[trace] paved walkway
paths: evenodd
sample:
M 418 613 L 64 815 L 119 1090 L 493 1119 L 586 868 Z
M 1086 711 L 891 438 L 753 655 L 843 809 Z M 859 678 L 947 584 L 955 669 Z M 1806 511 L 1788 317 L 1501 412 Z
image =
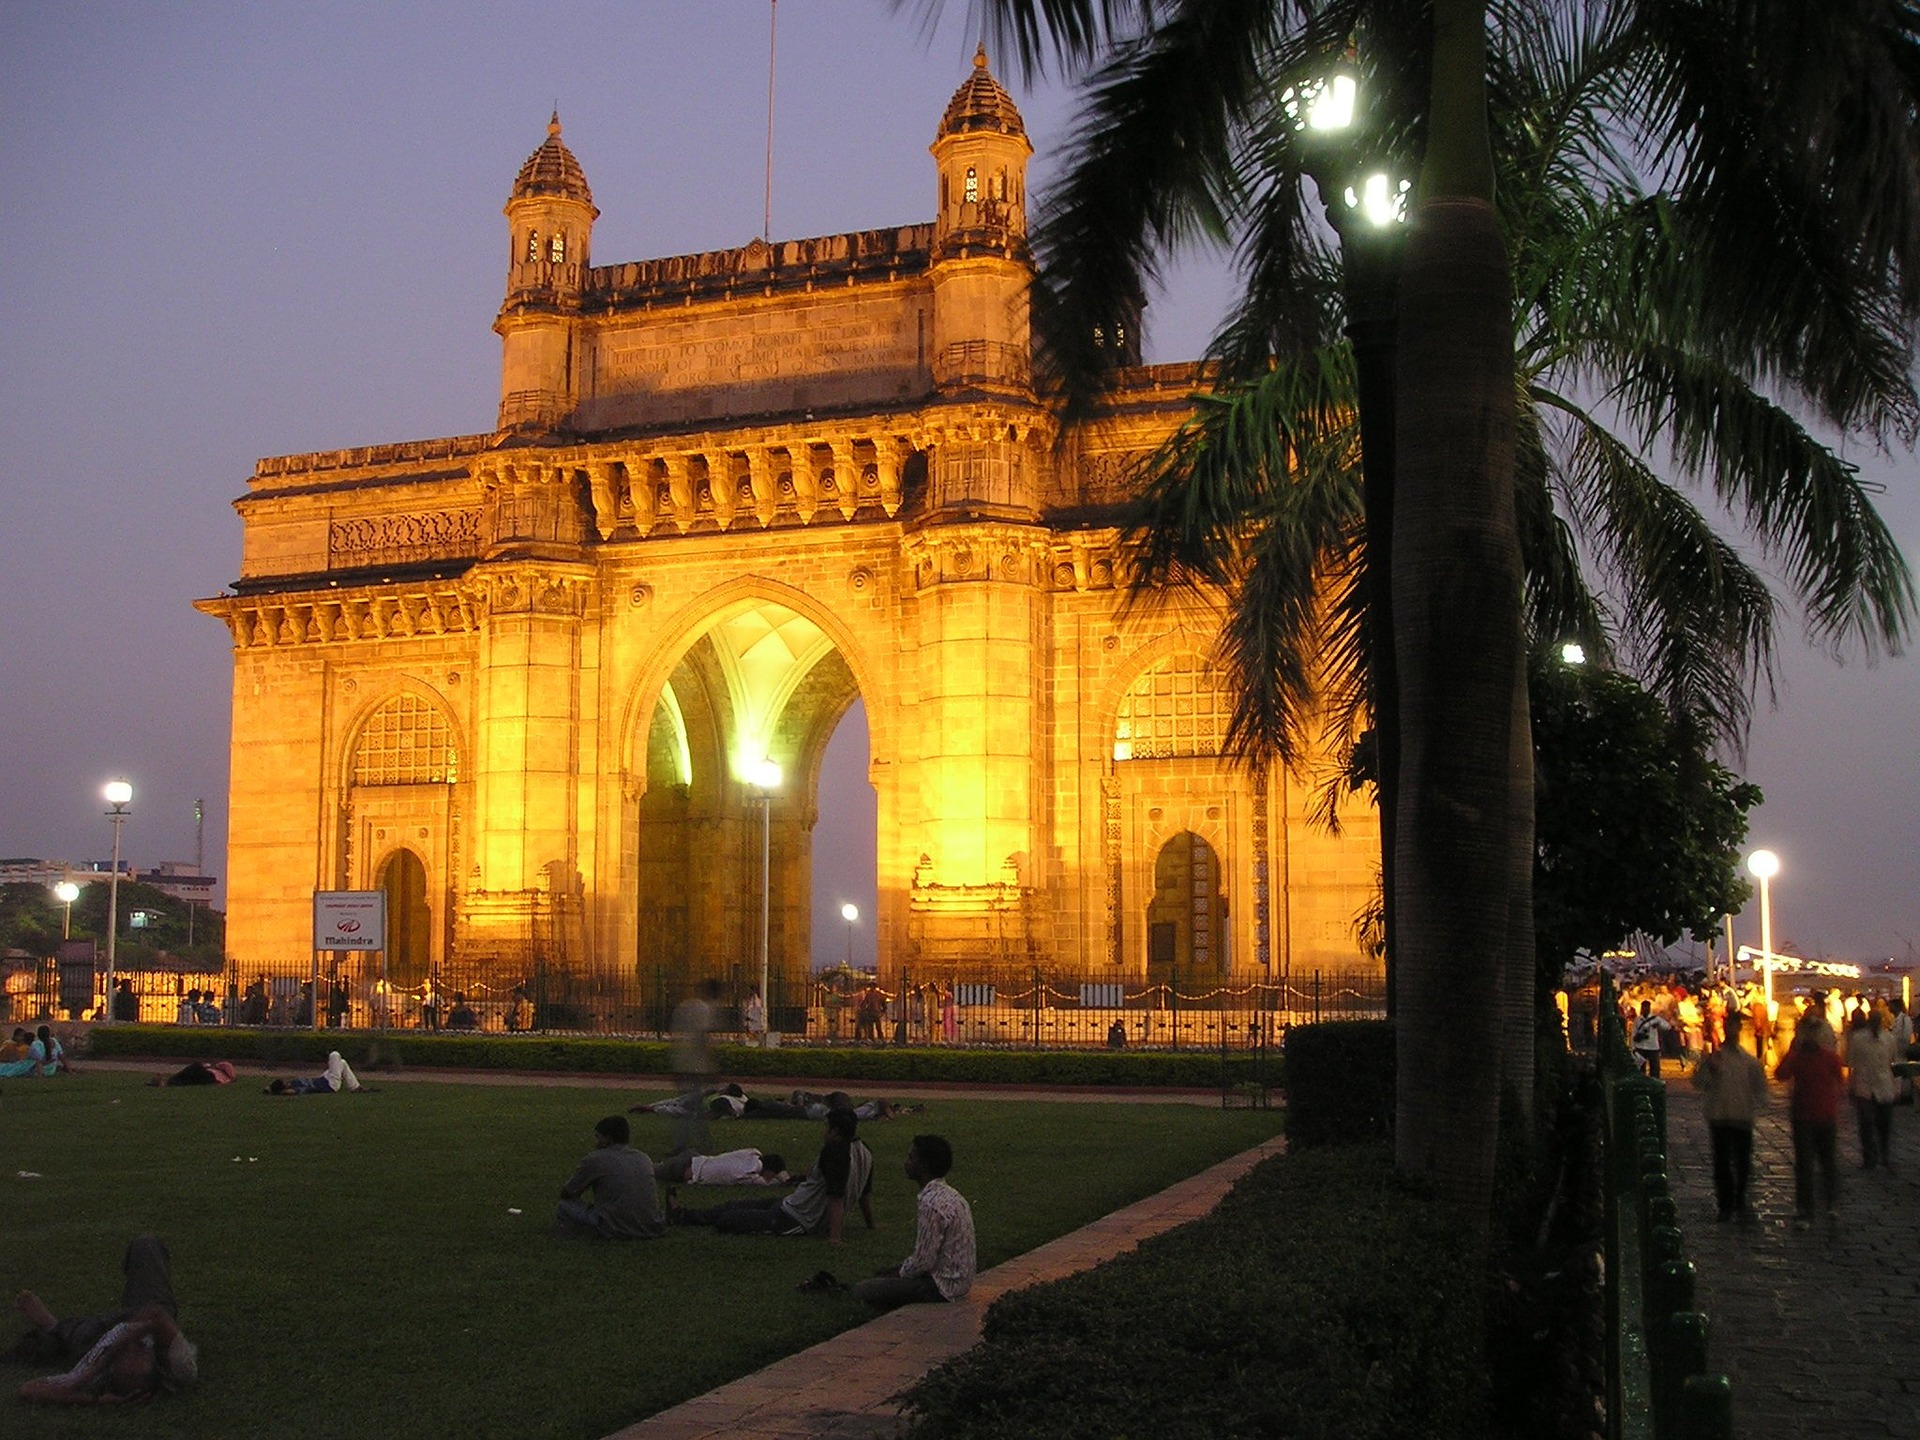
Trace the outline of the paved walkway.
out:
M 1734 1432 L 1742 1440 L 1870 1440 L 1920 1436 L 1920 1110 L 1902 1106 L 1895 1110 L 1893 1150 L 1898 1172 L 1863 1171 L 1851 1114 L 1843 1115 L 1840 1144 L 1842 1194 L 1836 1226 L 1806 1234 L 1793 1231 L 1793 1160 L 1784 1086 L 1774 1086 L 1773 1105 L 1757 1127 L 1750 1201 L 1757 1215 L 1754 1225 L 1717 1224 L 1707 1137 L 1698 1097 L 1686 1082 L 1669 1080 L 1669 1168 L 1691 1257 L 1698 1271 L 1698 1305 L 1709 1316 L 1709 1362 L 1733 1381 Z
M 737 1437 L 741 1440 L 800 1440 L 894 1436 L 900 1429 L 898 1394 L 937 1364 L 968 1349 L 977 1341 L 985 1308 L 1002 1293 L 1087 1269 L 1134 1247 L 1140 1240 L 1200 1217 L 1212 1209 L 1239 1176 L 1285 1145 L 1278 1137 L 1146 1199 L 981 1274 L 966 1300 L 946 1306 L 913 1306 L 887 1314 L 743 1378 L 620 1431 L 608 1440 L 697 1440 L 701 1437 Z

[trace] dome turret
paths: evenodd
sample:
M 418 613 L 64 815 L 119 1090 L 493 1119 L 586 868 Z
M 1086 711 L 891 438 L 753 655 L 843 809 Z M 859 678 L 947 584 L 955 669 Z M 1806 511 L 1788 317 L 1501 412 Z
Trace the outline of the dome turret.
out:
M 982 43 L 974 56 L 972 75 L 954 94 L 944 114 L 935 141 L 954 133 L 983 130 L 1025 137 L 1023 119 L 1009 94 L 990 74 L 985 47 Z
M 562 139 L 557 110 L 549 121 L 547 138 L 521 166 L 504 210 L 510 232 L 506 297 L 494 327 L 503 339 L 502 399 L 499 424 L 502 429 L 540 430 L 555 427 L 575 404 L 572 356 L 581 300 L 589 282 L 592 225 L 598 215 L 582 167 Z
M 511 192 L 510 201 L 536 197 L 558 197 L 593 206 L 592 195 L 582 167 L 562 139 L 562 127 L 556 110 L 550 118 L 547 138 L 527 159 L 518 173 Z

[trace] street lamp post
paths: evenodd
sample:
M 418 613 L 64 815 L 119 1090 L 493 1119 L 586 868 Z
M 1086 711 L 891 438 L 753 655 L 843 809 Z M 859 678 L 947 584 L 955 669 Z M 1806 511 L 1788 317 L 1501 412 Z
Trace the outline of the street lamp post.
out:
M 63 940 L 70 939 L 71 921 L 71 905 L 80 893 L 80 886 L 69 880 L 57 883 L 53 888 L 56 898 L 62 902 L 65 908 L 63 919 Z
M 123 780 L 111 780 L 104 787 L 104 796 L 110 807 L 106 813 L 113 826 L 113 842 L 109 889 L 109 907 L 106 964 L 106 990 L 104 1016 L 105 1023 L 111 1023 L 114 1017 L 114 979 L 117 931 L 117 892 L 119 873 L 121 830 L 133 793 L 131 785 Z
M 767 1019 L 762 1031 L 762 1046 L 772 1045 L 772 1010 L 769 986 L 770 951 L 770 819 L 771 801 L 782 780 L 781 766 L 769 759 L 764 758 L 751 767 L 748 778 L 758 792 L 756 798 L 762 812 L 761 918 L 759 942 L 760 992 Z
M 1770 881 L 1779 871 L 1779 857 L 1768 849 L 1760 849 L 1751 853 L 1747 860 L 1748 871 L 1759 882 L 1762 940 L 1762 959 L 1765 998 L 1771 1015 L 1774 996 L 1773 984 L 1774 968 L 1770 898 Z
M 1388 1013 L 1395 1013 L 1394 912 L 1400 748 L 1400 714 L 1391 585 L 1395 467 L 1395 372 L 1397 345 L 1397 299 L 1410 183 L 1377 163 L 1379 142 L 1370 119 L 1369 97 L 1362 93 L 1357 55 L 1349 50 L 1330 57 L 1327 71 L 1285 91 L 1281 100 L 1293 124 L 1305 172 L 1313 179 L 1328 220 L 1339 239 L 1348 338 L 1353 346 L 1360 445 L 1364 534 L 1361 586 L 1366 605 L 1377 807 L 1381 829 L 1381 867 Z
M 847 945 L 846 954 L 846 967 L 850 972 L 853 968 L 853 934 L 854 926 L 859 917 L 859 911 L 856 905 L 850 902 L 842 904 L 841 915 L 846 924 Z

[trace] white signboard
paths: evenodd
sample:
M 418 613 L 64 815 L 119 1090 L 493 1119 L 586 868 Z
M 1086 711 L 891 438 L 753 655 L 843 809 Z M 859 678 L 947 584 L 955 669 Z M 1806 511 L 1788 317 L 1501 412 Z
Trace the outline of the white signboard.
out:
M 314 950 L 319 951 L 384 951 L 386 944 L 386 893 L 382 890 L 365 891 L 314 891 Z

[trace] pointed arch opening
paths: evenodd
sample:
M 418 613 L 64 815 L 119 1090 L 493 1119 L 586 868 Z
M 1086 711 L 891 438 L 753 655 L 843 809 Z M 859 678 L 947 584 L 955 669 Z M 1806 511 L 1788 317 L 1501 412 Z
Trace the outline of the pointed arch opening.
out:
M 390 853 L 380 864 L 376 884 L 386 895 L 387 917 L 387 977 L 394 986 L 413 987 L 428 977 L 432 959 L 432 916 L 427 894 L 428 879 L 425 864 L 412 850 L 401 848 Z
M 1154 861 L 1153 894 L 1146 913 L 1149 983 L 1170 984 L 1219 974 L 1226 967 L 1226 930 L 1222 911 L 1220 859 L 1212 846 L 1202 836 L 1185 831 L 1168 840 L 1160 849 Z

